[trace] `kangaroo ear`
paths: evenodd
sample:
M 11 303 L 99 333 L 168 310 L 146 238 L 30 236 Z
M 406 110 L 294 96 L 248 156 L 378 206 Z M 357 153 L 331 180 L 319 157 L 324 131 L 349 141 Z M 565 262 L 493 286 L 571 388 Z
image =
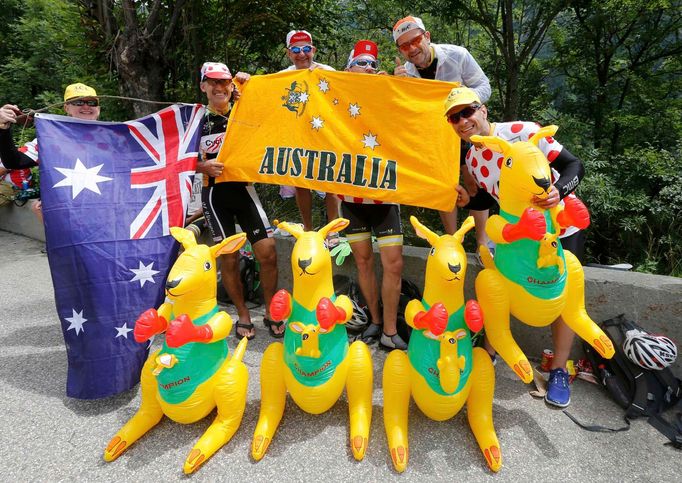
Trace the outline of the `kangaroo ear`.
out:
M 434 334 L 429 330 L 427 329 L 423 331 L 423 335 L 428 338 L 434 340 L 440 340 L 440 337 Z
M 277 220 L 275 220 L 274 223 L 276 227 L 286 231 L 292 235 L 297 239 L 301 236 L 304 232 L 303 228 L 299 225 L 286 222 L 280 222 Z
M 291 328 L 294 332 L 298 333 L 302 333 L 304 331 L 305 327 L 304 325 L 299 322 L 294 322 L 289 324 L 289 328 Z
M 216 258 L 220 255 L 224 254 L 233 253 L 243 246 L 246 240 L 246 233 L 239 233 L 225 239 L 221 242 L 210 249 L 213 257 Z
M 551 125 L 540 128 L 528 141 L 532 143 L 537 146 L 538 146 L 540 140 L 546 137 L 550 136 L 554 136 L 558 129 L 558 126 L 554 125 Z
M 322 235 L 323 238 L 326 238 L 327 234 L 331 232 L 339 232 L 349 225 L 349 220 L 342 218 L 337 218 L 326 225 L 317 232 Z
M 185 250 L 197 245 L 196 239 L 193 233 L 190 231 L 180 227 L 171 227 L 170 230 L 171 234 L 176 240 L 182 244 Z
M 473 216 L 468 216 L 464 221 L 459 229 L 453 235 L 457 241 L 461 244 L 466 233 L 470 231 L 475 225 Z
M 416 234 L 421 238 L 426 240 L 431 246 L 435 246 L 439 236 L 433 232 L 431 230 L 421 223 L 418 220 L 415 216 L 410 216 L 410 221 L 414 229 Z
M 473 143 L 480 143 L 484 145 L 488 148 L 492 150 L 504 154 L 506 157 L 511 147 L 511 144 L 505 140 L 496 136 L 483 136 L 475 135 L 470 137 Z

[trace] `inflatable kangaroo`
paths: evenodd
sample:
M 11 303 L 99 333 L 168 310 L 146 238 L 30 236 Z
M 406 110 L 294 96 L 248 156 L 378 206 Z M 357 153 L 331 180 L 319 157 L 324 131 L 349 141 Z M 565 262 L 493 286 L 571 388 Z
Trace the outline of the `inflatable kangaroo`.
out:
M 427 240 L 432 248 L 427 260 L 423 301 L 411 300 L 406 307 L 406 322 L 413 327 L 407 354 L 397 350 L 392 351 L 386 359 L 383 371 L 384 421 L 390 453 L 395 469 L 400 472 L 404 471 L 408 462 L 408 409 L 411 395 L 422 412 L 433 420 L 442 421 L 453 418 L 467 402 L 467 413 L 469 424 L 489 466 L 494 471 L 499 471 L 502 462 L 499 444 L 493 425 L 492 408 L 495 380 L 494 370 L 490 356 L 481 348 L 472 348 L 470 330 L 476 332 L 482 328 L 483 318 L 477 303 L 469 300 L 465 308 L 463 288 L 467 265 L 467 258 L 461 243 L 465 234 L 474 226 L 473 217 L 468 217 L 456 234 L 438 236 L 412 216 L 410 220 L 418 236 Z
M 135 341 L 143 342 L 165 331 L 166 335 L 163 347 L 149 357 L 142 370 L 141 379 L 142 401 L 138 411 L 111 440 L 104 453 L 104 460 L 109 461 L 116 459 L 137 440 L 159 422 L 164 414 L 174 421 L 185 424 L 195 422 L 205 417 L 217 406 L 217 417 L 192 449 L 184 464 L 184 473 L 192 473 L 228 441 L 240 426 L 246 403 L 248 372 L 242 361 L 248 339 L 243 338 L 232 357 L 228 359 L 228 346 L 225 339 L 230 334 L 233 322 L 227 313 L 218 310 L 216 299 L 216 257 L 239 249 L 247 239 L 243 233 L 232 236 L 212 247 L 197 244 L 193 232 L 173 226 L 170 234 L 184 246 L 184 251 L 170 270 L 166 284 L 167 300 L 157 310 L 149 309 L 138 318 L 134 330 Z
M 484 314 L 486 335 L 494 348 L 523 381 L 529 384 L 533 379 L 532 369 L 526 357 L 513 338 L 510 329 L 510 313 L 526 324 L 538 327 L 549 325 L 560 316 L 573 331 L 593 347 L 604 358 L 611 358 L 615 352 L 611 341 L 586 313 L 584 301 L 584 274 L 581 264 L 573 254 L 562 249 L 558 236 L 560 230 L 573 225 L 584 230 L 589 224 L 589 214 L 585 205 L 576 198 L 564 198 L 564 204 L 548 210 L 532 206 L 532 196 L 547 196 L 551 187 L 551 175 L 549 163 L 537 145 L 542 138 L 554 135 L 558 128 L 554 125 L 540 128 L 529 141 L 511 143 L 498 137 L 488 136 L 472 136 L 472 141 L 504 154 L 499 183 L 500 214 L 490 217 L 486 225 L 486 233 L 497 245 L 494 261 L 486 247 L 479 248 L 485 268 L 477 276 L 475 284 L 477 298 Z
M 304 232 L 300 226 L 284 222 L 276 224 L 279 228 L 287 231 L 297 238 L 291 257 L 293 276 L 293 295 L 282 289 L 272 299 L 270 313 L 274 321 L 288 320 L 283 343 L 272 343 L 264 353 L 261 368 L 261 409 L 252 444 L 252 456 L 256 461 L 263 458 L 283 415 L 287 390 L 299 407 L 308 413 L 317 414 L 325 412 L 337 401 L 345 386 L 347 393 L 350 417 L 350 444 L 355 459 L 363 460 L 367 447 L 372 411 L 373 369 L 369 350 L 363 342 L 356 341 L 349 347 L 345 324 L 352 314 L 352 302 L 345 296 L 335 297 L 332 279 L 332 262 L 324 241 L 328 233 L 340 231 L 348 225 L 348 220 L 339 218 L 329 223 L 318 232 L 310 231 Z

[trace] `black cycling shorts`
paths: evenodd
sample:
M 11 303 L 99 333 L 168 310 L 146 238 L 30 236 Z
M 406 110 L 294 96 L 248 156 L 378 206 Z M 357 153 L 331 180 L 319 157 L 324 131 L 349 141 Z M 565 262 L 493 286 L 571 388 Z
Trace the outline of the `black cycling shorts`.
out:
M 260 240 L 272 237 L 273 230 L 263 208 L 253 185 L 240 182 L 221 182 L 202 188 L 202 203 L 204 215 L 211 231 L 213 240 L 219 242 L 237 233 L 235 219 L 237 220 L 241 229 L 247 236 L 252 245 Z
M 583 229 L 573 234 L 562 238 L 560 238 L 561 244 L 563 249 L 571 252 L 577 257 L 581 264 L 584 264 L 585 246 L 585 242 L 586 238 Z
M 402 245 L 403 241 L 399 204 L 371 204 L 353 203 L 342 201 L 341 206 L 342 215 L 351 221 L 345 231 L 349 243 L 364 240 L 371 240 L 371 234 L 373 230 L 379 246 Z

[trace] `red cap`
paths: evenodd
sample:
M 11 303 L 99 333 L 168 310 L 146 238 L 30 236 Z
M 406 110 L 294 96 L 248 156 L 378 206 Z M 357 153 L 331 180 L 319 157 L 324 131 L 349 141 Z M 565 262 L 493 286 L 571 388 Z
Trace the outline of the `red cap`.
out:
M 312 44 L 312 35 L 308 32 L 304 30 L 297 31 L 292 29 L 287 35 L 286 40 L 286 44 L 287 48 L 296 43 L 300 42 L 304 42 Z
M 213 62 L 206 62 L 202 65 L 201 72 L 201 81 L 203 82 L 206 78 L 219 79 L 232 79 L 232 76 L 228 68 L 225 64 L 221 63 Z

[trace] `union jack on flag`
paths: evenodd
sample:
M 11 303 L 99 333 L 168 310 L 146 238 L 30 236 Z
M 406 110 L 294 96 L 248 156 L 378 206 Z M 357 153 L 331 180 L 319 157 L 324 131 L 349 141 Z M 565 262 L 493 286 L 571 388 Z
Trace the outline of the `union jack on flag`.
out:
M 165 278 L 177 255 L 177 245 L 169 234 L 171 226 L 183 226 L 190 195 L 205 109 L 199 105 L 176 105 L 140 119 L 123 123 L 106 123 L 42 114 L 35 116 L 40 152 L 40 180 L 48 257 L 55 293 L 57 312 L 65 339 L 68 359 L 67 396 L 85 399 L 103 398 L 127 390 L 139 382 L 140 372 L 148 353 L 148 345 L 135 343 L 132 332 L 137 317 L 150 307 L 157 307 L 163 302 Z

